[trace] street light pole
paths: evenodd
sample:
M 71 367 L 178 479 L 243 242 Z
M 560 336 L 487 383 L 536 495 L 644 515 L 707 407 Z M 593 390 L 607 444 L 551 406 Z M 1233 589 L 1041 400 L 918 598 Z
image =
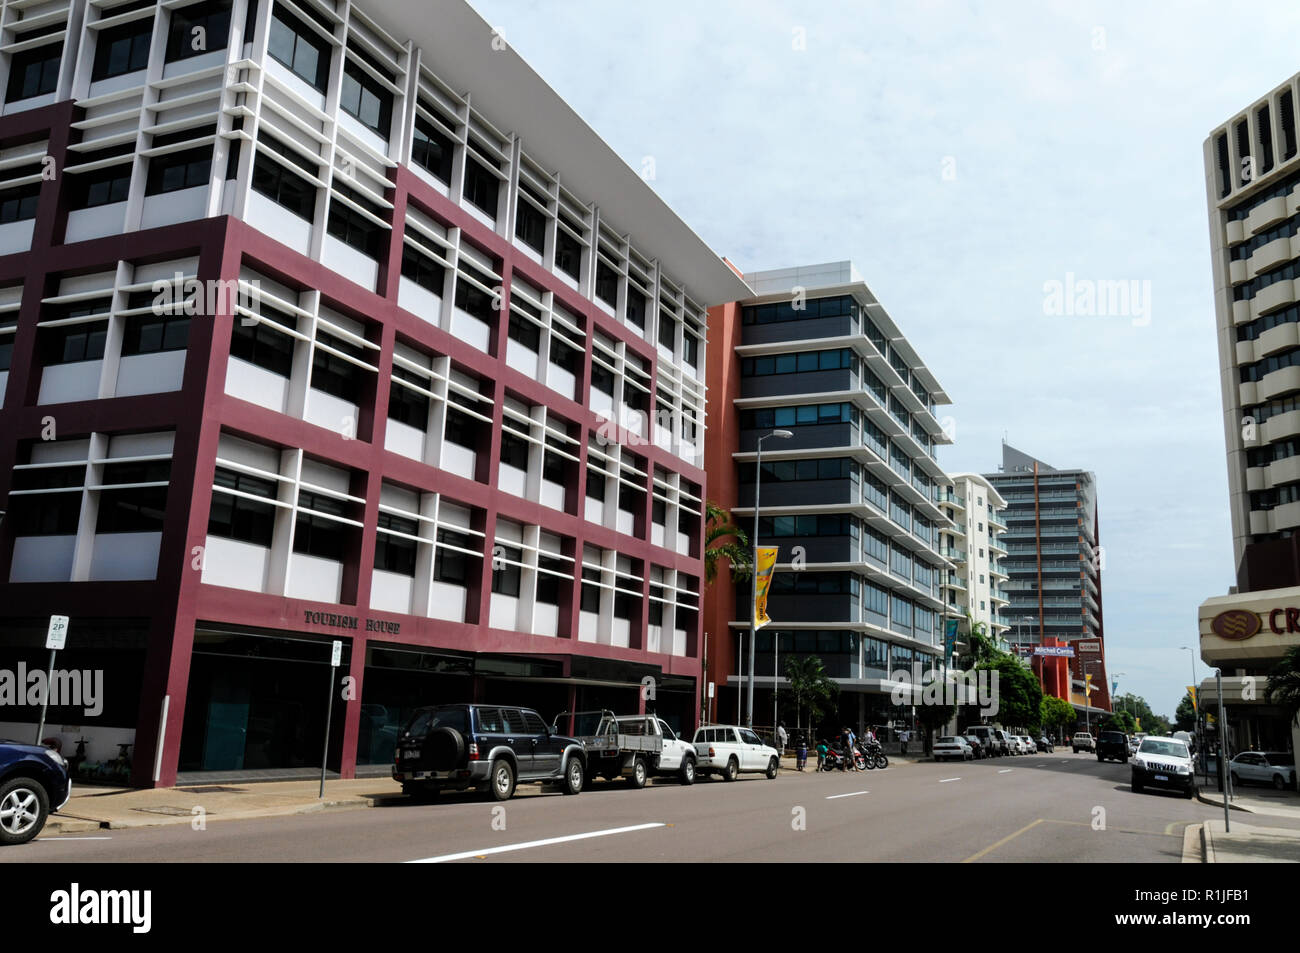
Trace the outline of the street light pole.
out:
M 749 638 L 749 653 L 747 703 L 746 708 L 747 727 L 753 728 L 756 635 L 757 623 L 756 614 L 759 522 L 761 499 L 761 460 L 762 442 L 772 436 L 785 440 L 794 436 L 789 430 L 775 430 L 758 438 L 757 447 L 754 510 L 754 528 L 752 542 L 751 591 L 750 609 L 751 619 Z M 774 670 L 773 692 L 775 696 L 775 674 Z

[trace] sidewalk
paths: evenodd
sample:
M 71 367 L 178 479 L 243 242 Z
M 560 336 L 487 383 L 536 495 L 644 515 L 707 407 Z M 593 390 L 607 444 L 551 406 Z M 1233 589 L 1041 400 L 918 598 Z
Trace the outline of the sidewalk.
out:
M 319 781 L 264 782 L 240 785 L 231 784 L 159 789 L 133 789 L 74 786 L 72 796 L 61 812 L 50 817 L 44 835 L 81 833 L 99 829 L 117 829 L 188 824 L 201 815 L 208 819 L 242 819 L 310 813 L 323 810 L 369 807 L 392 797 L 401 797 L 400 785 L 388 777 L 326 781 L 324 799 L 318 797 Z
M 1252 814 L 1296 818 L 1300 818 L 1300 796 L 1292 792 L 1278 792 L 1266 791 L 1261 788 L 1246 788 L 1244 794 L 1234 790 L 1234 796 L 1229 802 L 1230 809 Z M 1224 795 L 1216 790 L 1205 788 L 1197 788 L 1197 799 L 1206 804 L 1222 808 Z
M 1300 831 L 1247 825 L 1234 820 L 1231 824 L 1231 833 L 1226 833 L 1223 820 L 1211 820 L 1201 825 L 1201 841 L 1204 863 L 1258 863 L 1263 862 L 1300 863 Z

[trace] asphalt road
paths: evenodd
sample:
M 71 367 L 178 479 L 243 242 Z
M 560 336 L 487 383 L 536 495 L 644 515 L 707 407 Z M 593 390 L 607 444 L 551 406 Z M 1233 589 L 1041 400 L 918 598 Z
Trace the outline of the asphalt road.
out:
M 1067 752 L 972 762 L 899 764 L 884 771 L 823 774 L 785 771 L 774 781 L 755 774 L 732 783 L 703 779 L 690 788 L 663 780 L 638 791 L 600 781 L 575 798 L 524 786 L 514 800 L 501 805 L 470 794 L 450 794 L 433 804 L 398 803 L 375 808 L 230 822 L 212 816 L 203 832 L 186 825 L 37 838 L 31 845 L 0 850 L 0 862 L 250 862 L 451 861 L 472 862 L 679 861 L 1180 862 L 1184 826 L 1222 815 L 1222 811 L 1172 792 L 1130 793 L 1128 766 Z M 1300 827 L 1272 817 L 1269 824 Z

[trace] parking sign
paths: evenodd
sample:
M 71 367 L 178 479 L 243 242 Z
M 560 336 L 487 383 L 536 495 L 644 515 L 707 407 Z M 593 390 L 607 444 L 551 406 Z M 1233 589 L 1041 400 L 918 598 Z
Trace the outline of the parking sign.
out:
M 45 648 L 52 650 L 64 650 L 69 624 L 69 617 L 58 615 L 52 615 L 50 619 Z

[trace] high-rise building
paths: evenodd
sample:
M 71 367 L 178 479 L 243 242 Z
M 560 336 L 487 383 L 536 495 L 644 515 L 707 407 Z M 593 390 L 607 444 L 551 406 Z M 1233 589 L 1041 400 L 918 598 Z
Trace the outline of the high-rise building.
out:
M 1042 675 L 1044 690 L 1081 708 L 1090 704 L 1085 689 L 1091 676 L 1090 708 L 1109 711 L 1109 687 L 1106 680 L 1101 578 L 1105 555 L 1099 540 L 1099 519 L 1095 474 L 1082 470 L 1059 470 L 1004 443 L 1000 471 L 984 475 L 1006 502 L 1003 564 L 1009 580 L 1004 584 L 1010 600 L 1003 613 L 1009 626 L 1008 639 L 1017 651 L 1034 659 L 1034 669 Z M 1065 645 L 1072 647 L 1075 655 L 1066 662 L 1052 657 L 1033 654 L 1037 648 Z
M 0 623 L 5 663 L 41 667 L 48 616 L 72 617 L 61 669 L 103 672 L 102 712 L 55 705 L 47 731 L 70 747 L 85 735 L 91 761 L 111 762 L 127 743 L 135 784 L 169 784 L 189 772 L 292 772 L 320 765 L 333 641 L 342 647 L 328 765 L 344 773 L 387 770 L 400 724 L 420 704 L 469 700 L 529 705 L 549 715 L 576 705 L 637 709 L 650 695 L 662 716 L 688 729 L 696 716 L 701 657 L 706 306 L 747 296 L 750 290 L 474 11 L 458 0 L 202 0 L 194 3 L 97 0 L 0 2 L 0 68 L 7 77 L 0 127 L 0 502 Z M 0 735 L 27 737 L 37 713 L 25 706 L 0 715 Z
M 793 436 L 764 440 L 757 544 L 780 549 L 768 607 L 772 622 L 757 632 L 755 726 L 772 722 L 772 685 L 785 683 L 785 658 L 817 656 L 840 686 L 839 715 L 853 725 L 896 725 L 911 714 L 891 704 L 891 673 L 930 668 L 942 654 L 943 583 L 952 565 L 940 552 L 939 528 L 949 524 L 939 505 L 939 493 L 948 481 L 934 454 L 938 445 L 950 442 L 935 413 L 949 397 L 849 261 L 745 274 L 754 296 L 710 311 L 709 442 L 706 451 L 712 499 L 730 511 L 738 525 L 753 532 L 758 440 L 781 429 Z M 748 671 L 749 583 L 730 589 L 721 580 L 707 594 L 708 678 L 719 686 L 709 712 L 716 720 L 749 719 L 742 707 Z
M 1003 562 L 1006 551 L 1002 536 L 1006 529 L 1006 503 L 987 478 L 975 474 L 963 473 L 950 476 L 950 485 L 940 488 L 939 503 L 952 525 L 940 528 L 940 552 L 954 563 L 943 579 L 945 617 L 957 619 L 962 625 L 983 623 L 988 636 L 1000 647 L 1006 647 L 1009 627 L 1004 611 L 1011 599 L 1005 585 L 1008 578 Z
M 1200 608 L 1200 654 L 1205 662 L 1222 671 L 1231 748 L 1285 748 L 1300 741 L 1280 709 L 1267 704 L 1263 688 L 1272 665 L 1289 649 L 1300 644 L 1300 426 L 1300 297 L 1295 280 L 1300 252 L 1300 172 L 1296 108 L 1300 77 L 1292 77 L 1212 131 L 1203 145 L 1213 280 L 1236 583 L 1228 595 L 1208 599 Z M 1214 678 L 1203 682 L 1199 698 L 1214 714 L 1217 698 Z

